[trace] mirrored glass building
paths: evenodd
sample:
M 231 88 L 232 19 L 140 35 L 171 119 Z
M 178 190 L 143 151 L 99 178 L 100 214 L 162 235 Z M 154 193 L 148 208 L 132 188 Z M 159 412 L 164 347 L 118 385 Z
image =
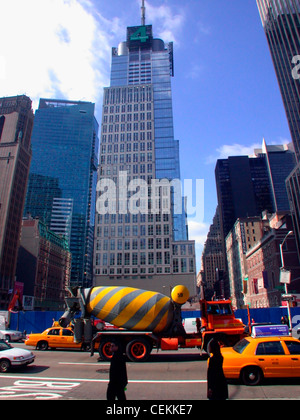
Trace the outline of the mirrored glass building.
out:
M 32 136 L 32 158 L 24 213 L 25 217 L 28 213 L 33 217 L 39 217 L 53 232 L 65 236 L 69 244 L 72 256 L 71 279 L 71 285 L 81 285 L 87 287 L 92 286 L 92 268 L 96 189 L 99 144 L 98 133 L 98 124 L 94 116 L 95 107 L 94 103 L 49 99 L 40 99 L 39 107 L 35 114 L 34 126 Z
M 297 244 L 299 261 L 300 259 L 300 4 L 299 0 L 257 0 L 257 4 L 262 22 L 269 46 L 286 114 L 296 155 L 297 165 L 286 180 L 286 184 L 293 221 L 293 228 Z
M 179 159 L 179 141 L 174 138 L 171 79 L 174 75 L 173 44 L 153 37 L 152 25 L 145 25 L 143 16 L 141 26 L 127 27 L 127 40 L 120 43 L 117 48 L 112 48 L 112 57 L 110 87 L 104 88 L 101 136 L 100 159 L 98 174 L 94 260 L 94 280 L 96 285 L 123 284 L 169 293 L 169 287 L 179 284 L 187 285 L 191 295 L 195 294 L 196 275 L 194 242 L 188 240 L 188 234 L 185 209 L 185 202 L 182 196 Z

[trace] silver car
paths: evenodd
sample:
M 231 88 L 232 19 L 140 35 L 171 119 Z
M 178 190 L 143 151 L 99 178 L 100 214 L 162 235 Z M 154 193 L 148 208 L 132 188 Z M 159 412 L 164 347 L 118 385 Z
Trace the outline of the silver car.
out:
M 35 359 L 35 355 L 30 351 L 23 349 L 13 347 L 4 340 L 0 340 L 0 372 L 5 373 L 9 371 L 11 367 L 16 367 L 31 364 Z
M 16 342 L 25 339 L 23 332 L 13 330 L 5 329 L 0 329 L 0 338 L 9 342 Z

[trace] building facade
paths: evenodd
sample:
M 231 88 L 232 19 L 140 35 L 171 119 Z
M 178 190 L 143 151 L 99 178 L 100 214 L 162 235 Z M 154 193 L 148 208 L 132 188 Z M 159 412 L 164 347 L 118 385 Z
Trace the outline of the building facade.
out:
M 24 284 L 23 297 L 25 299 L 33 301 L 32 309 L 39 310 L 63 310 L 65 305 L 64 299 L 66 287 L 70 285 L 71 263 L 71 255 L 69 248 L 68 241 L 63 237 L 54 233 L 39 219 L 24 219 L 22 227 L 22 232 L 16 273 L 17 281 Z
M 162 40 L 153 38 L 152 25 L 144 25 L 127 28 L 127 40 L 112 50 L 112 58 L 110 87 L 104 89 L 101 137 L 100 160 L 98 173 L 94 261 L 95 285 L 124 284 L 169 293 L 169 287 L 182 283 L 188 286 L 191 295 L 195 294 L 196 281 L 195 252 L 194 241 L 188 241 L 188 236 L 184 200 L 181 193 L 179 158 L 179 141 L 174 139 L 174 131 L 172 111 L 171 78 L 174 74 L 173 53 L 173 43 L 165 44 Z
M 9 292 L 14 290 L 16 264 L 19 244 L 27 182 L 31 158 L 31 136 L 34 118 L 32 108 L 31 101 L 26 95 L 12 97 L 0 98 L 0 309 L 7 309 L 10 298 Z
M 220 281 L 220 274 L 225 273 L 226 269 L 226 257 L 223 251 L 223 243 L 221 234 L 220 221 L 219 209 L 217 206 L 216 212 L 209 230 L 202 254 L 201 263 L 201 269 L 197 278 L 197 284 L 201 291 L 201 296 L 207 299 L 211 299 L 213 295 L 215 295 L 218 289 L 217 283 Z
M 245 305 L 245 296 L 248 277 L 248 271 L 246 258 L 246 254 L 262 237 L 264 233 L 264 221 L 259 217 L 254 217 L 252 218 L 239 218 L 236 222 L 226 238 L 226 252 L 230 293 L 232 301 L 233 307 L 239 309 Z
M 98 140 L 98 124 L 94 116 L 95 104 L 88 102 L 79 102 L 60 100 L 41 99 L 35 115 L 35 122 L 32 137 L 32 160 L 25 206 L 25 216 L 29 214 L 33 217 L 38 217 L 55 232 L 61 235 L 64 231 L 69 242 L 72 256 L 71 285 L 92 286 L 92 269 L 94 225 L 99 141 Z
M 247 252 L 246 256 L 248 271 L 247 287 L 245 291 L 245 303 L 254 308 L 267 307 L 274 307 L 282 305 L 282 293 L 284 293 L 284 285 L 280 283 L 280 269 L 282 265 L 280 254 L 280 246 L 289 230 L 284 224 L 281 228 L 271 228 L 269 232 L 265 235 Z M 284 258 L 284 264 L 285 268 L 291 271 L 291 282 L 288 286 L 288 293 L 295 294 L 299 294 L 300 288 L 300 271 L 294 235 L 287 237 L 283 250 Z
M 255 155 L 265 157 L 271 191 L 274 212 L 290 211 L 289 201 L 285 181 L 296 166 L 296 159 L 293 145 L 292 143 L 281 145 L 269 145 L 268 146 L 264 138 L 261 149 L 255 149 Z
M 218 160 L 216 167 L 216 179 L 218 202 L 220 209 L 220 217 L 221 229 L 224 239 L 232 228 L 237 219 L 242 217 L 259 216 L 265 209 L 271 213 L 273 212 L 273 201 L 272 194 L 265 157 L 255 157 L 251 158 L 247 156 L 236 156 Z
M 300 110 L 299 106 L 300 100 L 300 73 L 297 66 L 300 60 L 300 5 L 298 0 L 257 0 L 258 7 L 263 26 L 267 39 L 276 74 L 282 97 L 293 142 L 298 163 L 300 159 Z
M 300 64 L 300 4 L 298 0 L 257 0 L 258 7 L 264 30 L 266 35 L 278 82 L 281 93 L 295 151 L 297 160 L 297 165 L 288 178 L 286 183 L 293 220 L 293 228 L 296 240 L 299 260 L 300 260 L 300 218 L 299 195 L 300 163 Z

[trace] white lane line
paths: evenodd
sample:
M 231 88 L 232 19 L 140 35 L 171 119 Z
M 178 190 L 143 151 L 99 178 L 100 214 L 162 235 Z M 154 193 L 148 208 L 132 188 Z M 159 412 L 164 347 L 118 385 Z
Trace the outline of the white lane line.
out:
M 110 366 L 110 363 L 103 364 L 99 363 L 91 363 L 75 362 L 60 362 L 57 364 L 64 365 L 77 365 L 94 366 Z
M 53 377 L 28 376 L 7 375 L 0 375 L 0 379 L 21 379 L 36 380 L 59 381 L 75 381 L 82 382 L 103 383 L 108 383 L 108 379 L 98 379 L 76 378 Z M 141 380 L 137 379 L 138 380 L 129 380 L 129 383 L 139 383 L 143 384 L 147 383 L 172 384 L 179 384 L 184 383 L 188 384 L 197 383 L 206 383 L 207 380 L 170 380 L 149 380 L 145 379 Z

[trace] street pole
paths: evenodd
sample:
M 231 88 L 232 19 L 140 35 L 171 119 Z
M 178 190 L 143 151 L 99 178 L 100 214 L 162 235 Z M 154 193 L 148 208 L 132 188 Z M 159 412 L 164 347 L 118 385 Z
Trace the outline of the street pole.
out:
M 280 248 L 281 266 L 280 270 L 284 270 L 285 268 L 284 261 L 283 246 L 285 242 L 289 235 L 293 234 L 293 231 L 289 231 L 286 235 L 282 242 L 279 246 Z M 291 314 L 290 303 L 288 299 L 287 302 L 288 316 L 289 324 L 289 328 L 291 334 L 292 328 L 292 323 Z M 287 283 L 284 283 L 285 291 L 286 296 L 288 294 L 288 290 Z

